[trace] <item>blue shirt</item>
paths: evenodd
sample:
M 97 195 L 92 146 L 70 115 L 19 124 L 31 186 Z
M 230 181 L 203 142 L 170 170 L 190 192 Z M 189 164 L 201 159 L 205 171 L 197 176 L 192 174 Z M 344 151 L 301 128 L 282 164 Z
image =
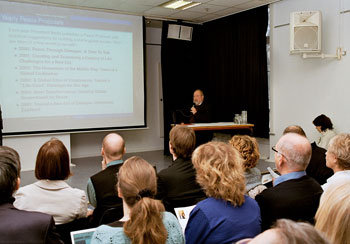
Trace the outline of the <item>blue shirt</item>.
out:
M 89 201 L 90 204 L 95 207 L 97 206 L 97 203 L 95 190 L 91 180 L 91 178 L 89 178 L 87 184 L 87 193 Z M 107 167 L 114 165 L 115 165 L 123 163 L 123 160 L 114 160 L 116 161 L 112 161 L 106 165 L 108 166 Z
M 188 223 L 186 227 L 185 234 L 186 244 L 199 244 L 203 243 L 208 244 L 217 244 L 234 243 L 239 240 L 246 238 L 253 238 L 261 232 L 261 224 L 260 209 L 256 201 L 245 195 L 245 201 L 241 206 L 237 207 L 228 202 L 210 197 L 198 203 L 196 207 L 191 211 Z
M 91 240 L 91 244 L 117 243 L 118 244 L 130 244 L 133 242 L 125 235 L 123 227 L 112 227 L 105 225 L 100 225 L 96 230 Z M 168 212 L 163 212 L 163 223 L 168 233 L 167 237 L 166 244 L 184 244 L 184 239 L 181 227 L 177 219 L 173 214 Z M 142 224 L 139 228 L 143 228 Z
M 274 180 L 273 186 L 277 186 L 279 184 L 288 180 L 301 178 L 302 177 L 306 175 L 306 172 L 304 171 L 296 171 L 298 172 L 293 172 L 286 174 L 282 175 Z

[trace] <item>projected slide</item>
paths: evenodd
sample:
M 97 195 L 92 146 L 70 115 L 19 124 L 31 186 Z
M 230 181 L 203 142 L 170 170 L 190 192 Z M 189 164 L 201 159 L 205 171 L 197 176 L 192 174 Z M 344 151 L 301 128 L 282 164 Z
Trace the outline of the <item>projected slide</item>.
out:
M 59 131 L 121 127 L 144 126 L 143 44 L 142 23 L 141 17 L 45 6 L 19 3 L 0 2 L 0 101 L 3 112 L 4 124 L 4 133 Z

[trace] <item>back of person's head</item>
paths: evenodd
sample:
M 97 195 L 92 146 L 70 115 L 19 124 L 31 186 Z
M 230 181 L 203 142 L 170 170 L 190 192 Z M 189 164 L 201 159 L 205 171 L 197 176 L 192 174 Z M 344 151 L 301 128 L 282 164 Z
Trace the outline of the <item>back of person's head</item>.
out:
M 125 142 L 124 140 L 119 134 L 115 133 L 110 133 L 104 137 L 102 144 L 102 150 L 103 150 L 106 157 L 112 161 L 122 159 L 123 156 L 125 152 Z
M 40 180 L 64 180 L 68 178 L 71 174 L 70 170 L 70 166 L 69 155 L 67 149 L 63 143 L 59 140 L 53 137 L 52 139 L 43 144 L 39 150 L 36 160 L 35 173 L 36 178 Z
M 133 244 L 150 244 L 157 243 L 161 244 L 166 242 L 167 236 L 167 232 L 162 221 L 162 215 L 165 210 L 163 204 L 158 200 L 153 199 L 156 194 L 157 189 L 156 174 L 155 169 L 146 161 L 140 157 L 134 156 L 125 161 L 118 173 L 118 187 L 126 204 L 131 208 L 130 218 L 124 225 L 124 232 L 131 240 Z
M 331 184 L 325 191 L 322 195 L 320 200 L 320 204 L 315 216 L 316 222 L 315 228 L 324 233 L 333 244 L 346 244 L 350 243 L 350 230 L 349 232 L 350 224 L 350 179 L 345 180 L 344 178 L 344 182 L 340 183 Z
M 243 243 L 256 244 L 282 244 L 280 243 L 287 244 L 330 244 L 323 235 L 323 234 L 316 230 L 311 224 L 302 222 L 295 222 L 291 220 L 285 219 L 278 219 L 274 227 L 264 232 L 257 236 L 253 240 Z
M 186 159 L 190 158 L 192 154 L 195 147 L 196 141 L 196 137 L 194 132 L 193 129 L 186 126 L 179 125 L 172 128 L 169 135 L 169 138 L 172 149 L 176 156 L 181 158 Z
M 327 152 L 334 154 L 336 158 L 338 167 L 343 170 L 350 170 L 350 134 L 342 133 L 335 136 L 330 140 Z
M 328 129 L 333 129 L 333 125 L 330 119 L 330 118 L 323 114 L 322 114 L 318 116 L 313 120 L 313 121 L 314 126 L 321 126 L 321 131 L 324 131 Z
M 240 206 L 244 203 L 245 185 L 245 180 L 243 168 L 243 160 L 237 149 L 226 143 L 220 142 L 209 142 L 198 147 L 194 152 L 192 157 L 192 161 L 197 173 L 197 181 L 202 187 L 206 193 L 207 196 L 225 200 L 236 206 Z
M 298 171 L 305 170 L 310 160 L 312 152 L 311 144 L 305 137 L 295 133 L 287 133 L 281 137 L 276 146 L 279 153 L 281 153 L 285 158 L 286 166 L 292 171 Z
M 244 161 L 243 162 L 243 166 L 245 170 L 256 167 L 257 164 L 260 156 L 259 149 L 259 147 L 256 139 L 247 135 L 234 135 L 229 142 L 231 145 L 239 151 Z
M 21 168 L 20 165 L 20 161 L 18 153 L 13 149 L 9 147 L 5 146 L 0 146 L 0 204 L 9 201 L 12 195 L 17 188 L 18 184 L 18 180 L 20 176 L 20 172 Z
M 292 126 L 288 126 L 283 132 L 283 136 L 284 135 L 288 133 L 295 133 L 305 137 L 307 137 L 305 132 L 302 128 L 301 126 L 297 125 L 290 125 Z

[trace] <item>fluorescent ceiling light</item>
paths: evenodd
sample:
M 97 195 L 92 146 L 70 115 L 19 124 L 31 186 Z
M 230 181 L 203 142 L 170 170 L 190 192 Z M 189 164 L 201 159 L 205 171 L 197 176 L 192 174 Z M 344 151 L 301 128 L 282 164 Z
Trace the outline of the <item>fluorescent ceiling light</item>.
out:
M 174 9 L 178 9 L 182 10 L 190 8 L 198 5 L 202 3 L 196 2 L 195 2 L 188 0 L 172 0 L 167 2 L 166 2 L 158 6 L 162 7 Z
M 202 4 L 199 2 L 192 2 L 184 6 L 177 8 L 178 9 L 185 10 L 196 6 Z

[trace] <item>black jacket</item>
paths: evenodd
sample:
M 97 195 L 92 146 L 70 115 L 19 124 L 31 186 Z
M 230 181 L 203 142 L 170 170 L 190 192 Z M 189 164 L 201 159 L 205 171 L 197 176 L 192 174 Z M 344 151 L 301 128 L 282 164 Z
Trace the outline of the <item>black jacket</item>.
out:
M 312 154 L 310 162 L 307 168 L 306 169 L 307 175 L 313 178 L 321 185 L 325 184 L 328 178 L 332 176 L 334 171 L 326 166 L 326 161 L 325 156 L 326 150 L 323 148 L 317 146 L 315 142 L 311 143 L 312 149 Z
M 55 229 L 55 224 L 52 216 L 44 213 L 27 211 L 16 209 L 11 202 L 0 205 L 0 243 L 46 243 L 63 243 L 60 238 Z
M 306 221 L 314 224 L 314 217 L 319 205 L 320 197 L 323 191 L 320 185 L 312 178 L 306 175 L 298 179 L 294 179 L 283 182 L 274 187 L 269 188 L 257 195 L 255 199 L 258 203 L 260 207 L 262 222 L 262 230 L 270 229 L 270 227 L 277 219 L 284 218 L 290 219 L 296 221 Z
M 184 160 L 186 159 L 178 158 L 173 162 L 171 166 L 163 170 L 158 173 L 158 192 L 156 198 L 162 200 L 165 207 L 167 211 L 174 213 L 174 207 L 181 207 L 193 205 L 202 200 L 207 197 L 206 196 L 199 184 L 196 181 L 196 172 L 190 159 Z

